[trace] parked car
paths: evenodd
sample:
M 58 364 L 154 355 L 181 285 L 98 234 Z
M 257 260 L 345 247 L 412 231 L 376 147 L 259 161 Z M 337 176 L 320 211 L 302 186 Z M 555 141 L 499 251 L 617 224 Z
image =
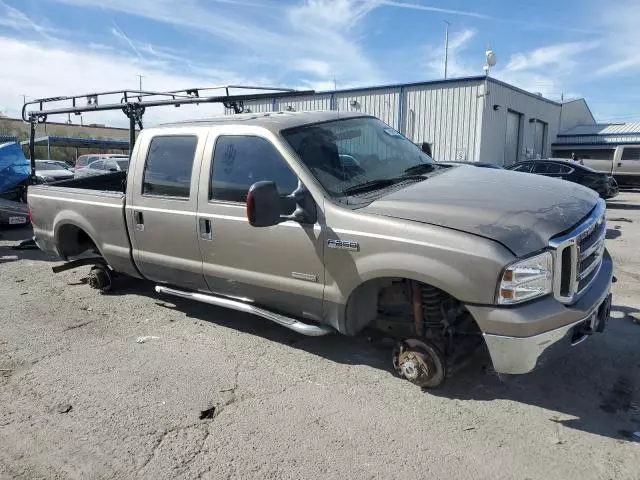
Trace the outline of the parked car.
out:
M 463 165 L 467 165 L 476 167 L 496 169 L 503 169 L 503 167 L 499 165 L 488 162 L 476 162 L 454 161 L 445 161 L 441 162 L 438 162 L 438 165 L 451 166 Z
M 556 159 L 546 159 L 542 160 L 533 160 L 520 162 L 507 167 L 507 169 L 520 172 L 532 173 L 565 180 L 583 185 L 595 191 L 604 199 L 609 199 L 618 195 L 619 191 L 618 185 L 614 177 L 609 174 L 597 172 L 590 168 L 573 161 L 569 161 Z
M 16 201 L 8 200 L 4 198 L 0 198 L 0 225 L 25 225 L 29 223 L 29 210 L 27 204 L 20 201 Z
M 110 289 L 112 271 L 155 282 L 157 292 L 254 314 L 305 335 L 315 336 L 336 332 L 352 336 L 368 328 L 397 341 L 392 363 L 399 375 L 422 387 L 434 387 L 478 349 L 487 346 L 496 373 L 524 374 L 605 328 L 610 311 L 613 262 L 605 247 L 605 204 L 593 191 L 561 180 L 486 168 L 442 168 L 403 136 L 377 118 L 354 112 L 329 111 L 235 115 L 218 119 L 165 125 L 139 131 L 128 175 L 122 172 L 30 187 L 28 196 L 37 245 L 69 262 L 56 270 L 91 264 L 90 285 L 103 291 Z M 354 167 L 351 173 L 343 168 L 346 160 Z M 78 257 L 93 252 L 92 258 Z
M 74 177 L 74 172 L 61 166 L 58 161 L 46 160 L 35 160 L 36 176 L 44 182 L 46 183 L 56 181 L 70 179 Z
M 110 154 L 103 153 L 99 154 L 87 154 L 79 156 L 76 161 L 74 167 L 76 170 L 81 169 L 87 167 L 91 163 L 95 161 L 100 159 L 111 158 L 128 158 L 128 156 L 121 154 Z
M 93 161 L 85 167 L 75 171 L 75 177 L 80 178 L 89 176 L 102 175 L 108 173 L 123 171 L 125 172 L 128 170 L 129 162 L 129 157 L 125 156 L 110 157 L 100 158 Z
M 615 147 L 599 146 L 595 146 L 558 150 L 554 150 L 553 157 L 563 158 L 566 159 L 571 158 L 571 154 L 575 153 L 581 164 L 598 172 L 613 176 L 618 184 L 622 187 L 640 187 L 640 144 L 635 145 L 624 145 Z

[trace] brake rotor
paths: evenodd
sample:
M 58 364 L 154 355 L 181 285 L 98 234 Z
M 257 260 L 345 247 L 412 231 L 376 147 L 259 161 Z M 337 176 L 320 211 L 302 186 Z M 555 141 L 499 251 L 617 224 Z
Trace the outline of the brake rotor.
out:
M 393 354 L 393 363 L 397 374 L 414 384 L 424 388 L 433 388 L 439 386 L 444 381 L 446 374 L 446 361 L 436 345 L 424 340 L 411 338 L 401 341 L 395 348 Z
M 102 293 L 106 293 L 111 289 L 112 283 L 111 276 L 107 269 L 99 266 L 94 266 L 89 273 L 89 283 L 90 287 L 98 290 Z

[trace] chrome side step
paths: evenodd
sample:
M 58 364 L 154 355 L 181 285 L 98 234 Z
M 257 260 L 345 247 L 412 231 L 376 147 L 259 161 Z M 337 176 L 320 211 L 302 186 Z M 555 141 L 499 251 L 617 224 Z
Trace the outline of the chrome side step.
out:
M 312 325 L 301 322 L 299 320 L 276 313 L 239 301 L 228 298 L 193 292 L 184 291 L 159 285 L 155 287 L 156 292 L 176 296 L 230 309 L 252 314 L 267 319 L 301 334 L 308 336 L 320 336 L 332 333 L 334 329 L 326 325 Z

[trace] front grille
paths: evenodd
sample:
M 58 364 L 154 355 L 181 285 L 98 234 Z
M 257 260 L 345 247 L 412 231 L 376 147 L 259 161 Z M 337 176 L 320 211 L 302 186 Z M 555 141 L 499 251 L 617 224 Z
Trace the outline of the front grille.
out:
M 592 283 L 600 269 L 605 248 L 606 229 L 605 212 L 606 206 L 604 200 L 599 200 L 597 205 L 588 217 L 576 227 L 569 232 L 553 239 L 550 243 L 554 254 L 554 295 L 560 301 L 567 304 L 575 302 L 586 290 Z

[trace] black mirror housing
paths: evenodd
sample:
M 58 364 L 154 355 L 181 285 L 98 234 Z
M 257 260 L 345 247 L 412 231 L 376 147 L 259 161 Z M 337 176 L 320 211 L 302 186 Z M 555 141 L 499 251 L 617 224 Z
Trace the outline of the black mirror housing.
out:
M 251 226 L 256 227 L 267 227 L 279 224 L 282 220 L 280 215 L 281 211 L 281 201 L 276 184 L 271 181 L 261 181 L 253 184 L 250 188 L 247 197 L 246 205 L 247 217 Z

